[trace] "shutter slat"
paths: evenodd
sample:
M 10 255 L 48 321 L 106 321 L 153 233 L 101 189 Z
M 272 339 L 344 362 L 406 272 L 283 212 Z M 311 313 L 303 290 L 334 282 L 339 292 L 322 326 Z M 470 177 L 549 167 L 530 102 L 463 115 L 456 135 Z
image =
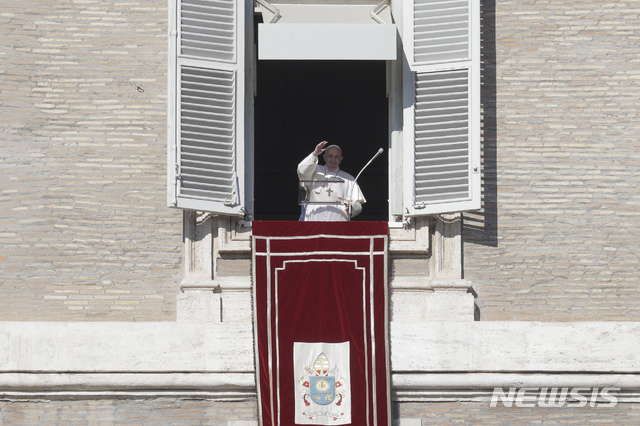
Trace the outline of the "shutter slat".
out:
M 437 143 L 424 144 L 416 148 L 416 154 L 419 155 L 424 152 L 430 152 L 428 153 L 437 152 L 444 152 L 444 148 L 450 151 L 461 150 L 466 149 L 467 145 L 467 141 L 460 138 L 460 140 L 458 141 L 453 140 L 449 142 L 443 141 L 439 139 L 435 139 Z
M 210 99 L 208 105 L 196 104 L 184 100 L 180 103 L 182 108 L 190 109 L 194 111 L 197 109 L 200 114 L 224 115 L 225 111 L 226 111 L 225 107 L 227 104 L 224 100 Z
M 182 120 L 183 129 L 186 131 L 194 131 L 198 130 L 205 134 L 209 134 L 213 133 L 218 134 L 226 134 L 231 137 L 233 129 L 233 124 L 232 120 L 233 116 L 229 116 L 228 121 L 218 121 L 210 119 L 202 119 L 198 120 L 193 118 L 192 119 L 186 118 Z
M 232 178 L 232 170 L 219 170 L 215 171 L 207 170 L 206 163 L 195 163 L 186 161 L 183 165 L 182 178 L 190 178 L 195 181 L 204 182 L 208 182 L 212 185 L 223 183 L 228 184 Z M 208 173 L 205 175 L 202 173 L 204 172 Z
M 183 139 L 181 144 L 183 152 L 187 152 L 201 150 L 205 149 L 212 150 L 229 151 L 229 144 L 225 141 L 219 143 L 209 137 L 209 135 L 198 135 L 199 139 L 198 139 L 193 135 L 187 134 L 183 134 Z
M 185 155 L 183 158 L 183 167 L 188 164 L 188 167 L 199 168 L 204 168 L 213 161 L 218 161 L 223 164 L 228 162 L 229 158 L 225 153 L 211 153 L 214 155 Z M 226 168 L 214 171 L 210 171 L 211 175 L 215 175 L 215 173 L 220 172 L 233 171 L 231 168 L 227 167 Z

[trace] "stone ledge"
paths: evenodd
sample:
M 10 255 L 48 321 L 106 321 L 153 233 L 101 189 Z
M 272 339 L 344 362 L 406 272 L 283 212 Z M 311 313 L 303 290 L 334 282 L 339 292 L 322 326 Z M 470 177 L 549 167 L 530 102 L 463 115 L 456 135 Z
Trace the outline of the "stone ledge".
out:
M 474 390 L 481 394 L 485 394 L 487 390 L 495 388 L 526 387 L 534 388 L 549 387 L 616 387 L 635 391 L 640 390 L 640 374 L 572 373 L 548 373 L 544 372 L 474 373 L 457 372 L 451 373 L 428 373 L 392 373 L 392 380 L 393 388 L 407 395 L 420 392 L 431 392 L 442 396 L 448 392 L 453 394 L 468 393 Z
M 111 398 L 116 397 L 139 398 L 186 397 L 199 397 L 213 399 L 235 400 L 256 398 L 255 376 L 254 372 L 238 373 L 201 373 L 197 372 L 185 373 L 176 373 L 158 372 L 136 374 L 115 372 L 91 373 L 53 372 L 23 373 L 0 373 L 0 397 L 21 399 L 42 397 L 47 399 L 88 398 Z
M 399 226 L 391 226 L 389 229 L 389 253 L 402 253 L 425 254 L 430 252 L 429 216 L 413 218 L 410 223 Z M 251 254 L 251 223 L 243 221 L 236 217 L 224 216 L 218 216 L 218 236 L 217 241 L 219 253 L 230 254 Z
M 228 386 L 239 386 L 244 394 L 250 391 L 254 369 L 254 339 L 252 323 L 177 323 L 165 322 L 143 323 L 109 322 L 91 323 L 19 322 L 0 322 L 0 390 L 10 388 L 15 392 L 42 387 L 65 390 L 63 386 L 89 386 L 99 392 L 105 386 L 123 391 L 144 392 L 139 387 L 169 386 L 169 390 L 184 389 L 191 379 L 193 389 L 213 392 L 226 391 Z M 503 386 L 512 383 L 544 383 L 550 386 L 563 383 L 608 383 L 640 388 L 640 354 L 637 349 L 640 323 L 585 322 L 581 323 L 503 322 L 423 322 L 392 322 L 390 326 L 392 371 L 395 388 L 417 388 L 449 387 Z M 543 381 L 536 382 L 536 377 L 544 377 Z
M 254 373 L 152 373 L 136 374 L 112 372 L 104 373 L 80 373 L 59 372 L 55 373 L 0 373 L 0 399 L 100 399 L 201 398 L 226 401 L 253 400 L 257 398 Z M 536 397 L 542 389 L 560 388 L 615 388 L 608 393 L 622 403 L 640 402 L 640 374 L 617 374 L 531 373 L 457 373 L 392 373 L 392 400 L 402 402 L 487 402 L 491 400 L 494 389 L 527 388 L 529 397 Z
M 640 333 L 640 322 L 580 322 L 572 323 L 550 322 L 480 322 L 476 321 L 458 322 L 446 321 L 426 322 L 391 322 L 390 327 L 392 369 L 397 372 L 445 372 L 449 371 L 468 372 L 562 372 L 640 373 L 640 354 L 638 350 L 638 337 Z
M 221 372 L 228 373 L 254 371 L 253 328 L 251 322 L 218 323 L 166 322 L 133 323 L 127 322 L 0 322 L 0 372 L 61 372 L 92 373 L 115 372 L 123 373 L 170 372 Z

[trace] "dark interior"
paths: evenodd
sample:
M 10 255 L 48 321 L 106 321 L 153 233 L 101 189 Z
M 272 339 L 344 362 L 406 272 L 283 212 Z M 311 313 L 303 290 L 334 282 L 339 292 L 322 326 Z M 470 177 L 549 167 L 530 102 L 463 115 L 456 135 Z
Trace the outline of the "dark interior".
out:
M 326 140 L 341 147 L 344 158 L 340 168 L 355 176 L 381 147 L 386 150 L 359 177 L 358 182 L 367 200 L 362 213 L 353 220 L 388 220 L 388 101 L 386 95 L 386 66 L 384 61 L 266 61 L 260 60 L 257 67 L 257 90 L 255 103 L 255 220 L 295 220 L 299 219 L 297 164 L 312 151 L 317 143 Z

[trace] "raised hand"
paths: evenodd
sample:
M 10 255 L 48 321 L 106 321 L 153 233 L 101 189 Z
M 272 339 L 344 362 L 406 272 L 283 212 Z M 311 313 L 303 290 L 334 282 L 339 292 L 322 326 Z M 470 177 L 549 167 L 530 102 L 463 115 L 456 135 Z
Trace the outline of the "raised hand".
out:
M 327 148 L 323 148 L 328 144 L 328 141 L 323 141 L 319 143 L 318 143 L 312 153 L 314 156 L 318 156 L 323 153 L 326 149 Z

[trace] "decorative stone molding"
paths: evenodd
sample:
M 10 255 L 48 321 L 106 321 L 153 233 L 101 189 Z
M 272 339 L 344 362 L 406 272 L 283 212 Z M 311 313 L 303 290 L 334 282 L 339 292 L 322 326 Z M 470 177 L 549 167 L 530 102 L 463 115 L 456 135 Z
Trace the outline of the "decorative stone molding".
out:
M 251 223 L 234 216 L 216 215 L 201 212 L 187 211 L 185 215 L 185 277 L 180 285 L 181 291 L 177 298 L 177 321 L 200 322 L 212 322 L 230 320 L 251 320 L 250 303 L 251 282 L 250 273 L 251 237 Z M 470 282 L 462 280 L 461 221 L 460 213 L 433 217 L 415 217 L 400 226 L 390 225 L 389 251 L 396 261 L 400 259 L 411 269 L 420 266 L 418 262 L 426 262 L 421 270 L 413 273 L 409 270 L 390 276 L 391 288 L 399 292 L 394 296 L 399 303 L 406 299 L 422 301 L 415 315 L 425 321 L 465 321 L 474 319 L 474 301 Z M 433 228 L 429 223 L 433 219 Z M 408 293 L 402 296 L 403 291 Z
M 426 316 L 427 321 L 473 321 L 475 317 L 474 296 L 471 282 L 462 279 L 462 218 L 460 213 L 454 213 L 435 216 L 434 245 L 432 260 L 433 278 L 426 287 L 433 292 L 428 296 L 428 310 Z
M 423 216 L 421 217 L 413 217 L 409 223 L 402 223 L 402 227 L 396 227 L 392 224 L 389 229 L 389 253 L 408 253 L 425 254 L 429 252 L 430 246 L 429 223 L 429 217 Z
M 454 214 L 438 215 L 434 217 L 435 224 L 434 239 L 434 254 L 433 258 L 434 264 L 434 278 L 442 282 L 446 279 L 460 280 L 462 277 L 462 246 L 461 239 L 462 221 L 460 212 Z
M 230 400 L 256 398 L 253 331 L 250 323 L 207 324 L 190 324 L 166 322 L 122 323 L 2 322 L 0 326 L 0 398 L 39 398 L 108 397 L 113 398 L 200 397 Z M 619 401 L 640 401 L 640 356 L 636 350 L 640 323 L 624 322 L 543 323 L 544 322 L 444 322 L 433 328 L 423 322 L 390 322 L 392 383 L 394 401 L 486 401 L 494 388 L 527 387 L 617 387 Z
M 540 372 L 534 373 L 525 372 L 521 373 L 470 373 L 407 373 L 392 373 L 393 393 L 393 400 L 401 402 L 475 402 L 490 403 L 495 388 L 506 390 L 512 388 L 527 389 L 527 397 L 535 400 L 541 393 L 548 399 L 549 395 L 544 395 L 552 388 L 560 389 L 565 388 L 571 390 L 575 388 L 589 389 L 594 388 L 616 388 L 608 393 L 617 399 L 617 402 L 640 402 L 640 374 L 625 374 L 589 373 L 585 374 Z
M 0 397 L 16 399 L 28 398 L 57 399 L 90 398 L 157 398 L 177 397 L 202 398 L 220 400 L 256 400 L 255 374 L 251 373 L 230 373 L 220 372 L 212 373 L 194 372 L 184 373 L 162 372 L 129 373 L 113 372 L 87 373 L 52 372 L 42 373 L 0 373 Z
M 184 217 L 185 269 L 185 276 L 180 285 L 181 292 L 177 297 L 177 322 L 201 322 L 206 323 L 228 321 L 251 321 L 250 293 L 251 287 L 251 279 L 249 273 L 232 275 L 219 274 L 221 263 L 232 261 L 234 256 L 249 259 L 251 228 L 238 218 L 229 216 L 220 216 L 202 212 L 186 211 Z
M 409 222 L 397 227 L 392 225 L 389 230 L 389 248 L 390 252 L 402 253 L 427 253 L 430 247 L 429 228 L 429 217 L 415 217 Z M 230 216 L 218 216 L 218 251 L 221 253 L 250 253 L 251 249 L 251 223 L 245 221 L 238 217 Z
M 230 216 L 218 216 L 218 251 L 221 253 L 251 253 L 251 222 L 244 221 L 240 217 Z
M 96 373 L 41 372 L 37 373 L 0 373 L 0 397 L 14 399 L 43 399 L 48 400 L 82 398 L 202 398 L 226 401 L 256 400 L 257 396 L 254 373 L 173 373 L 169 372 L 127 373 L 112 372 Z M 591 373 L 587 374 L 559 373 L 456 373 L 447 374 L 437 373 L 392 373 L 392 400 L 399 402 L 470 402 L 487 403 L 491 400 L 494 389 L 528 388 L 527 397 L 535 399 L 544 388 L 547 392 L 550 388 L 596 388 L 615 387 L 609 394 L 617 399 L 618 403 L 640 403 L 640 374 L 621 374 Z
M 220 215 L 222 216 L 217 216 L 217 237 L 215 241 L 213 252 L 211 253 L 217 274 L 214 278 L 223 291 L 251 291 L 250 263 L 251 245 L 251 222 L 244 221 L 241 217 Z M 223 267 L 223 262 L 235 261 L 233 260 L 246 264 L 245 270 L 228 272 Z
M 180 285 L 181 291 L 196 289 L 202 290 L 207 289 L 213 290 L 217 284 L 213 281 L 214 275 L 214 262 L 212 256 L 214 245 L 217 235 L 217 217 L 209 213 L 198 212 L 194 211 L 184 211 L 184 229 L 185 257 L 185 276 Z

